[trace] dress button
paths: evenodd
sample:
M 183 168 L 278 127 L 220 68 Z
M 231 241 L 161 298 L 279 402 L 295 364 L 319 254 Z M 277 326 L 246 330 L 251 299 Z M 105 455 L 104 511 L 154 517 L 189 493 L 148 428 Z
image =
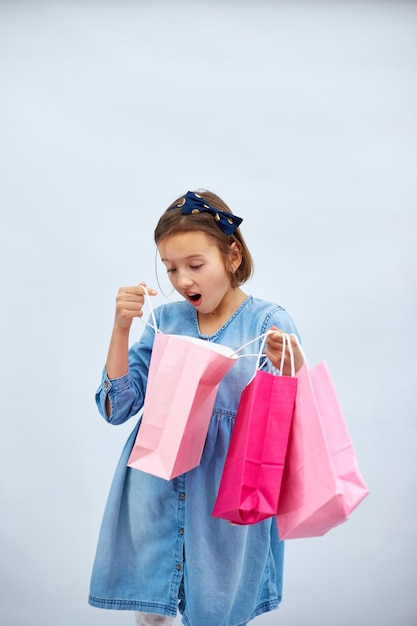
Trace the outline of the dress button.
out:
M 183 500 L 185 500 L 185 493 L 181 493 L 180 495 L 180 499 Z
M 177 564 L 177 570 L 181 570 L 182 568 L 181 564 Z
M 179 533 L 181 534 L 179 535 L 184 535 L 184 528 L 180 528 Z
M 108 381 L 105 381 L 104 384 L 104 388 L 107 389 L 109 385 Z

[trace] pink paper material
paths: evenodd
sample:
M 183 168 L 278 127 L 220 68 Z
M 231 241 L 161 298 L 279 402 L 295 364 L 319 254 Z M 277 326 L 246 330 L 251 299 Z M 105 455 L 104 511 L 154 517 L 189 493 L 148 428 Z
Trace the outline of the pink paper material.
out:
M 276 514 L 289 433 L 293 412 L 297 379 L 289 376 L 278 376 L 258 369 L 254 377 L 243 391 L 236 416 L 228 451 L 212 516 L 225 519 L 236 524 L 253 524 Z
M 237 358 L 232 350 L 225 346 L 190 337 L 157 333 L 154 340 L 142 419 L 135 442 L 128 460 L 128 466 L 167 479 L 171 479 L 195 467 L 199 464 L 219 383 L 235 362 Z
M 353 446 L 327 365 L 323 362 L 310 369 L 306 362 L 296 375 L 298 382 L 294 413 L 278 507 L 277 520 L 279 535 L 281 539 L 314 537 L 323 535 L 336 526 L 346 521 L 351 513 L 369 493 L 367 487 L 359 470 Z

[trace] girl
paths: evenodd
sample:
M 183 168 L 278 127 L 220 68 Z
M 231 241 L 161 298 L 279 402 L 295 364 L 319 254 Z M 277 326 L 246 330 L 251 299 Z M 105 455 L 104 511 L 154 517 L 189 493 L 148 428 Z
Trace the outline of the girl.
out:
M 135 611 L 136 625 L 172 625 L 178 609 L 182 615 L 182 622 L 189 626 L 244 626 L 258 615 L 278 607 L 281 599 L 283 564 L 283 544 L 279 541 L 275 519 L 271 518 L 254 525 L 236 526 L 211 516 L 241 393 L 254 372 L 254 358 L 239 358 L 220 383 L 200 464 L 196 469 L 168 481 L 126 466 L 139 426 L 135 427 L 123 450 L 110 491 L 102 523 L 92 575 L 89 603 L 95 607 Z M 240 287 L 253 275 L 252 259 L 239 228 L 242 219 L 234 215 L 223 201 L 212 192 L 189 192 L 174 202 L 160 218 L 154 233 L 157 248 L 172 285 L 184 300 L 163 305 L 154 310 L 158 327 L 163 333 L 186 335 L 201 338 L 237 349 L 269 330 L 265 352 L 273 366 L 279 368 L 282 348 L 282 333 L 297 333 L 295 325 L 286 311 L 278 305 L 247 295 Z M 110 424 L 120 424 L 139 412 L 143 404 L 155 330 L 146 325 L 140 340 L 129 348 L 129 333 L 133 318 L 143 316 L 144 290 L 139 286 L 120 288 L 117 298 L 114 325 L 102 381 L 96 395 L 98 410 Z M 302 357 L 295 338 L 292 342 L 296 371 L 302 366 Z M 148 289 L 149 295 L 156 295 L 156 290 Z M 252 344 L 246 351 L 255 352 Z

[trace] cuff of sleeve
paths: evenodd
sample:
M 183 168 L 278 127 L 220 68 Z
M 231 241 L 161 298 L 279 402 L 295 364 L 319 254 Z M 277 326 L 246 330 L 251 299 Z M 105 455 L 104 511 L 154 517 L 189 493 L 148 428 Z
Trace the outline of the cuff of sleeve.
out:
M 101 384 L 96 394 L 96 403 L 101 414 L 110 424 L 114 420 L 116 407 L 115 404 L 116 397 L 118 392 L 122 392 L 129 388 L 130 384 L 130 374 L 128 373 L 120 378 L 112 379 L 109 378 L 105 369 L 103 369 Z M 106 401 L 107 397 L 110 405 L 110 414 L 107 413 Z
M 111 389 L 115 392 L 125 391 L 124 390 L 130 387 L 130 374 L 128 373 L 119 378 L 109 379 L 106 371 L 104 368 L 102 378 L 102 386 L 104 393 L 109 393 Z

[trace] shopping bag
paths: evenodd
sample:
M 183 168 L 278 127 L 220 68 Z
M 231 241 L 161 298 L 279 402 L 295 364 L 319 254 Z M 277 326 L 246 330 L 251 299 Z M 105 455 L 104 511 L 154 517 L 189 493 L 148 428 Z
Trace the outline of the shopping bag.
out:
M 231 348 L 192 337 L 161 333 L 157 328 L 155 316 L 151 308 L 155 334 L 148 375 L 148 379 L 140 427 L 127 463 L 128 466 L 168 480 L 194 468 L 199 464 L 219 383 L 236 361 L 238 355 Z
M 286 338 L 284 334 L 284 347 L 279 375 L 260 369 L 258 360 L 255 374 L 242 392 L 228 450 L 212 515 L 230 522 L 243 525 L 254 524 L 276 514 L 288 439 L 293 412 L 297 380 L 294 376 L 294 364 L 293 355 L 291 350 L 292 376 L 282 376 L 285 353 L 285 344 Z
M 346 521 L 354 509 L 359 505 L 369 492 L 359 469 L 357 459 L 331 376 L 327 365 L 324 361 L 310 369 L 306 361 L 296 375 L 298 381 L 294 413 L 276 518 L 280 539 L 304 538 L 322 536 L 330 530 Z

